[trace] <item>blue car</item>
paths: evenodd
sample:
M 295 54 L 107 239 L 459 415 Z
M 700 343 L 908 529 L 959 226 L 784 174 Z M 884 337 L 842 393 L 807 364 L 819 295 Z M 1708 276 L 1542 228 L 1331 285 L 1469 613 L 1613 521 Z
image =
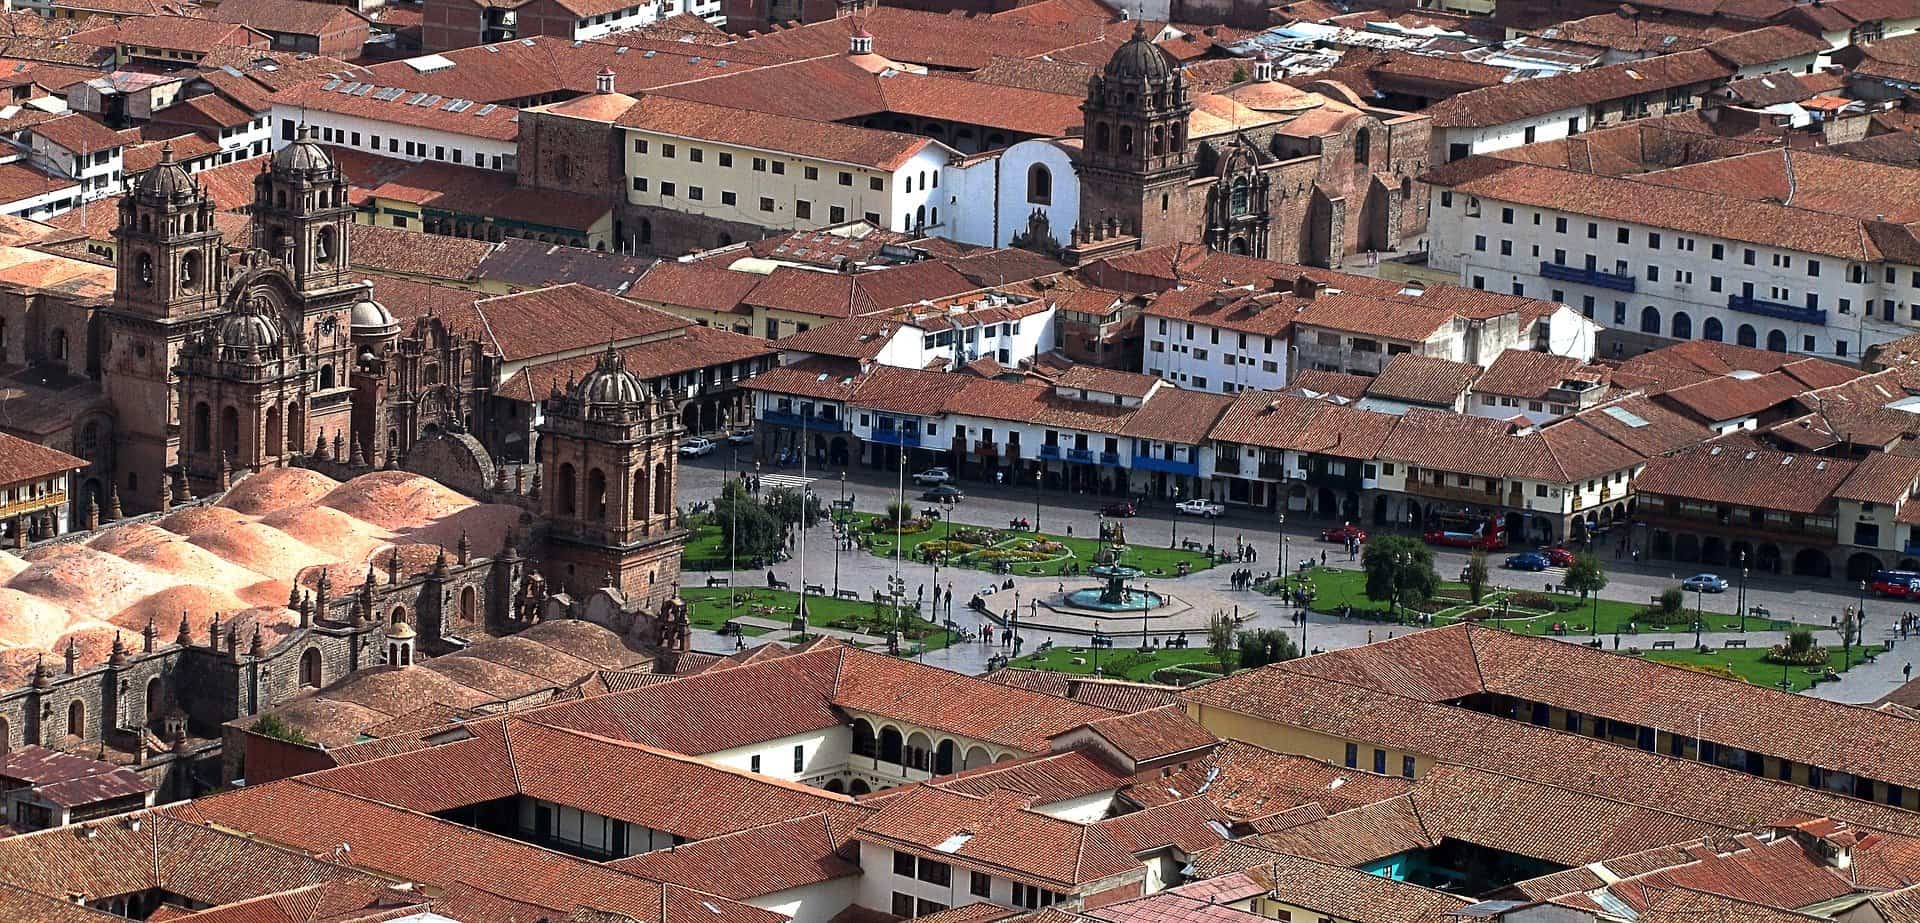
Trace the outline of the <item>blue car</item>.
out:
M 1713 574 L 1697 574 L 1682 581 L 1682 589 L 1689 591 L 1698 591 L 1710 593 L 1718 593 L 1726 591 L 1730 585 L 1725 579 Z
M 1532 571 L 1543 571 L 1551 564 L 1546 556 L 1535 552 L 1527 552 L 1508 556 L 1504 562 L 1504 566 L 1509 569 Z

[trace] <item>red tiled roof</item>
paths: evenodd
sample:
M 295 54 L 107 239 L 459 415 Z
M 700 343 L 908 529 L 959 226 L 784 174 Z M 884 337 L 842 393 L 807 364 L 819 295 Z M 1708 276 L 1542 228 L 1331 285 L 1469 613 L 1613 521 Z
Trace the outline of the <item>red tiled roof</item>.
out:
M 1469 91 L 1438 102 L 1427 109 L 1436 128 L 1487 127 L 1564 110 L 1726 78 L 1737 70 L 1704 49 L 1642 59 L 1608 66 L 1507 83 Z
M 518 111 L 510 107 L 484 105 L 464 98 L 446 97 L 401 88 L 332 79 L 325 81 L 314 79 L 277 92 L 271 97 L 274 104 L 300 110 L 314 110 L 379 122 L 426 128 L 464 137 L 507 142 L 514 141 L 519 135 Z M 364 93 L 358 91 L 362 87 L 371 87 Z
M 1375 378 L 1367 389 L 1367 396 L 1444 407 L 1453 406 L 1481 374 L 1481 368 L 1475 364 L 1454 362 L 1443 358 L 1422 356 L 1411 353 L 1402 353 L 1393 357 Z
M 719 143 L 724 143 L 889 171 L 895 170 L 934 142 L 915 135 L 788 117 L 766 112 L 756 112 L 649 94 L 618 116 L 616 123 L 624 127 Z
M 33 125 L 28 131 L 73 153 L 87 154 L 122 146 L 127 142 L 122 134 L 85 115 L 74 114 Z
M 687 372 L 712 368 L 724 369 L 731 364 L 774 355 L 779 350 L 764 339 L 709 327 L 693 325 L 675 335 L 617 348 L 627 369 L 646 382 Z M 598 354 L 531 362 L 500 383 L 496 391 L 500 396 L 518 400 L 536 401 L 545 397 L 551 389 L 585 376 L 598 360 Z
M 13 485 L 28 481 L 52 477 L 84 468 L 90 463 L 84 459 L 4 433 L 0 433 L 0 484 Z
M 805 815 L 608 863 L 612 868 L 737 900 L 746 900 L 861 874 L 860 866 L 840 856 L 854 826 L 868 811 L 850 806 L 836 811 Z

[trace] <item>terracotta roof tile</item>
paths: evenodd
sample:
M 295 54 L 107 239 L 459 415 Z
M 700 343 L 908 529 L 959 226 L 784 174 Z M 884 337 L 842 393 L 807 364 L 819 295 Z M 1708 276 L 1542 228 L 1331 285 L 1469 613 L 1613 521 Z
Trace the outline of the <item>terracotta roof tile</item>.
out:
M 1443 358 L 1422 356 L 1411 353 L 1403 353 L 1393 357 L 1374 379 L 1365 393 L 1370 397 L 1443 407 L 1452 407 L 1481 374 L 1481 368 L 1475 364 L 1453 362 Z
M 735 900 L 747 900 L 861 874 L 861 867 L 840 855 L 855 824 L 868 811 L 850 807 L 833 812 L 805 815 L 615 861 L 610 867 L 645 877 L 678 884 Z
M 351 228 L 351 258 L 354 268 L 370 271 L 462 281 L 473 278 L 479 265 L 499 245 L 446 235 L 435 235 L 355 223 Z
M 28 481 L 66 474 L 86 467 L 89 463 L 84 459 L 4 433 L 0 433 L 0 484 L 13 485 Z
M 1705 50 L 1695 50 L 1509 83 L 1466 92 L 1437 103 L 1427 110 L 1438 128 L 1485 127 L 1621 98 L 1686 86 L 1729 77 L 1736 69 Z
M 616 124 L 626 127 L 706 141 L 731 144 L 889 171 L 899 168 L 915 155 L 936 142 L 915 135 L 788 117 L 766 112 L 749 111 L 650 94 L 619 115 Z

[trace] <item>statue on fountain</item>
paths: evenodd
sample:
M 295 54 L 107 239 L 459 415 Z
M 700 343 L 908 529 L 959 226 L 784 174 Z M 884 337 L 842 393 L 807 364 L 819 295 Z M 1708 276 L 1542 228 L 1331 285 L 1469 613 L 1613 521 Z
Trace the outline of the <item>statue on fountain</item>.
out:
M 1107 576 L 1105 585 L 1100 594 L 1099 599 L 1102 603 L 1112 605 L 1123 605 L 1127 602 L 1126 578 L 1120 571 L 1114 571 Z

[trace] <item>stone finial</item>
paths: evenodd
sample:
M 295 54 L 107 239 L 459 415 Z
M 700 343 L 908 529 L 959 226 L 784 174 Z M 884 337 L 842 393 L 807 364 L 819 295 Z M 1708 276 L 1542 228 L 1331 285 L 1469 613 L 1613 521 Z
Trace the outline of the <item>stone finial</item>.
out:
M 450 560 L 445 548 L 441 545 L 433 569 L 434 576 L 443 580 L 448 577 L 450 569 Z
M 312 603 L 309 597 L 302 595 L 296 608 L 299 616 L 299 625 L 303 628 L 311 627 L 313 615 L 312 610 Z
M 125 518 L 120 497 L 116 487 L 110 487 L 108 495 L 107 510 L 107 520 L 115 521 Z
M 70 675 L 75 674 L 79 655 L 76 639 L 70 636 L 68 644 L 64 653 L 65 661 L 65 674 Z
M 343 461 L 348 461 L 349 457 L 346 453 L 346 441 L 344 435 L 337 430 L 332 437 L 332 451 L 334 457 Z
M 51 672 L 45 663 L 43 654 L 36 654 L 36 661 L 34 669 L 33 684 L 36 688 L 45 688 L 51 685 Z
M 512 533 L 510 529 L 503 539 L 503 544 L 498 558 L 505 562 L 516 562 L 520 558 L 513 540 Z
M 459 538 L 457 546 L 457 560 L 460 565 L 468 565 L 471 561 L 471 542 L 467 531 L 463 529 Z
M 83 498 L 82 502 L 84 507 L 85 515 L 85 528 L 89 531 L 94 531 L 98 529 L 100 524 L 100 512 L 98 506 L 89 498 Z
M 399 458 L 397 449 L 393 447 L 389 447 L 385 456 L 384 468 L 387 470 L 396 470 L 399 466 Z
M 159 510 L 164 513 L 171 508 L 173 499 L 170 482 L 170 477 L 163 474 L 159 484 Z
M 312 454 L 314 458 L 324 461 L 330 460 L 327 443 L 324 434 L 317 434 L 315 444 Z
M 495 479 L 493 487 L 496 492 L 504 492 L 508 486 L 506 466 L 502 465 L 496 467 Z
M 143 652 L 150 653 L 155 650 L 157 639 L 157 623 L 151 616 L 142 630 L 143 644 Z
M 523 494 L 526 489 L 526 478 L 527 474 L 525 466 L 516 466 L 514 472 L 514 492 L 517 494 Z
M 387 564 L 388 580 L 389 585 L 397 585 L 400 581 L 402 562 L 400 553 L 397 545 L 392 548 Z
M 290 585 L 287 608 L 291 610 L 299 607 L 302 598 L 302 594 L 297 583 Z
M 220 613 L 216 610 L 209 624 L 209 646 L 217 651 L 221 640 L 221 618 Z
M 193 497 L 190 480 L 183 466 L 179 472 L 179 480 L 180 484 L 178 494 L 179 501 L 183 504 L 192 501 Z
M 233 470 L 231 456 L 227 453 L 223 452 L 219 454 L 215 485 L 217 492 L 224 492 L 231 487 Z
M 176 637 L 176 643 L 181 646 L 186 646 L 191 643 L 189 614 L 183 610 Z
M 256 623 L 250 640 L 249 653 L 251 657 L 258 658 L 264 655 L 264 644 L 263 635 L 260 626 Z
M 16 520 L 14 527 L 14 545 L 16 550 L 25 550 L 28 546 L 29 540 L 27 523 L 23 520 Z
M 539 499 L 542 487 L 542 477 L 540 467 L 534 467 L 531 477 L 531 485 L 527 496 L 532 499 Z
M 128 652 L 125 646 L 121 632 L 116 631 L 113 641 L 109 659 L 109 665 L 115 667 L 123 666 L 127 662 Z
M 356 435 L 350 439 L 349 446 L 348 463 L 355 468 L 362 468 L 367 467 L 367 461 L 362 447 Z
M 226 637 L 226 650 L 230 660 L 237 662 L 240 658 L 239 637 L 238 633 L 239 625 L 237 620 L 229 625 Z

